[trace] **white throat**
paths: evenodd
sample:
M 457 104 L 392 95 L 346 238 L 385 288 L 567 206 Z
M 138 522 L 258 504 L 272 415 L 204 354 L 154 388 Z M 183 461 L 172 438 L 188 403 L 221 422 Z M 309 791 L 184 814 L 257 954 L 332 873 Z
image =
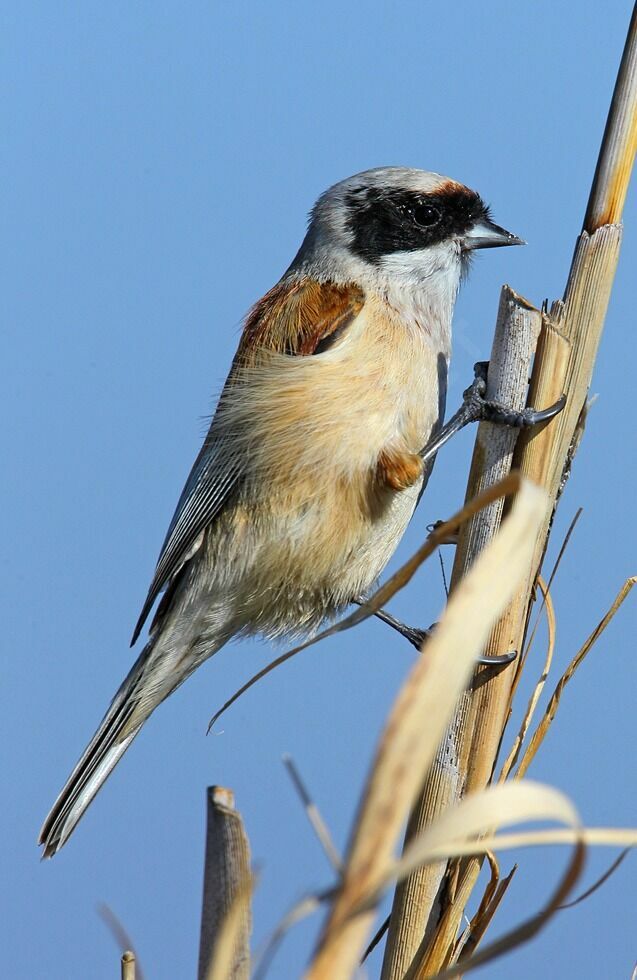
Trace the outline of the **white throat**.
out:
M 454 307 L 462 275 L 462 260 L 459 248 L 453 243 L 446 243 L 441 246 L 420 251 L 394 253 L 383 258 L 374 276 L 376 289 L 381 292 L 387 303 L 409 324 L 422 331 L 429 337 L 437 350 L 449 357 L 451 345 L 451 326 Z

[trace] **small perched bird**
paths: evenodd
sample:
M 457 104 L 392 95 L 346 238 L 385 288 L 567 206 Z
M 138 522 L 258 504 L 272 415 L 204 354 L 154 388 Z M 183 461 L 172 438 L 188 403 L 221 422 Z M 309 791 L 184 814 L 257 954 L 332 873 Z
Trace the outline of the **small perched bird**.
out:
M 305 634 L 368 591 L 396 549 L 427 481 L 431 466 L 419 453 L 439 428 L 444 414 L 453 307 L 472 250 L 523 242 L 492 222 L 487 206 L 476 192 L 449 178 L 415 169 L 388 167 L 362 172 L 331 187 L 316 202 L 302 246 L 281 280 L 249 311 L 235 357 L 207 436 L 180 497 L 133 638 L 135 642 L 156 599 L 163 592 L 146 643 L 45 821 L 40 837 L 45 857 L 54 855 L 68 838 L 91 801 L 150 715 L 197 667 L 233 637 L 259 634 L 273 639 Z

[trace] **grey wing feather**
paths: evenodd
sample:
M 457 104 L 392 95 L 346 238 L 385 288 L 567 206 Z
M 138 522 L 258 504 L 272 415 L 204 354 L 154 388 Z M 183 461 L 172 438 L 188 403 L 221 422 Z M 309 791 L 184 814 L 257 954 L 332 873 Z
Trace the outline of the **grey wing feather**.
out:
M 135 643 L 158 595 L 170 582 L 185 562 L 198 547 L 197 543 L 202 533 L 223 507 L 239 477 L 240 469 L 239 463 L 231 459 L 221 440 L 213 441 L 209 435 L 194 464 L 178 503 L 160 553 L 151 585 L 131 640 L 131 647 Z

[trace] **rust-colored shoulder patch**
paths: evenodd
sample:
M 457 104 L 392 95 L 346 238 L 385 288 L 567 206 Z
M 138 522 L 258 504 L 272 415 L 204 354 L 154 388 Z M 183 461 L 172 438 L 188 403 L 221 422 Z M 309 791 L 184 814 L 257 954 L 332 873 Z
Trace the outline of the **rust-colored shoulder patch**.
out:
M 353 284 L 339 285 L 332 283 L 322 284 L 306 276 L 302 279 L 277 284 L 252 308 L 246 320 L 237 356 L 243 360 L 260 349 L 265 349 L 287 354 L 308 355 L 316 353 L 318 348 L 347 326 L 359 312 L 364 302 L 364 295 L 360 287 Z

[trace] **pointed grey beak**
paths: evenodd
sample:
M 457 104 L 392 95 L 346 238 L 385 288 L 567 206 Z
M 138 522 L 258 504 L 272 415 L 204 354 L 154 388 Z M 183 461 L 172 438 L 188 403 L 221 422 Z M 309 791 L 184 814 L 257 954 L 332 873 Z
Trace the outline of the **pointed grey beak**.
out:
M 475 222 L 473 226 L 460 239 L 463 250 L 470 250 L 515 245 L 525 245 L 525 241 L 492 222 L 490 219 L 484 218 Z

